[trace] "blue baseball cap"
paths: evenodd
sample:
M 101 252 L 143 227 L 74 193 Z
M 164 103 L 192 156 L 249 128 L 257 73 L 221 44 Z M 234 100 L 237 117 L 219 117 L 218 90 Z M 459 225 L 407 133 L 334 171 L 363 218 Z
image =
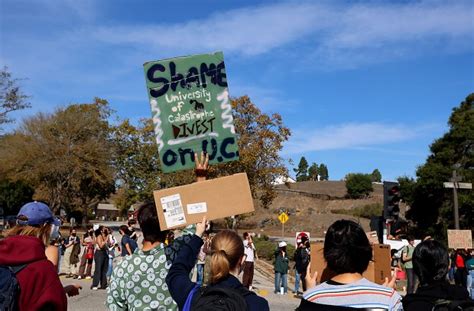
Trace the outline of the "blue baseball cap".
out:
M 59 226 L 60 222 L 52 213 L 49 207 L 44 203 L 35 201 L 26 204 L 22 206 L 17 216 L 17 223 L 20 225 L 42 225 L 48 223 L 53 224 Z M 28 219 L 26 220 L 20 220 L 19 217 L 22 216 Z

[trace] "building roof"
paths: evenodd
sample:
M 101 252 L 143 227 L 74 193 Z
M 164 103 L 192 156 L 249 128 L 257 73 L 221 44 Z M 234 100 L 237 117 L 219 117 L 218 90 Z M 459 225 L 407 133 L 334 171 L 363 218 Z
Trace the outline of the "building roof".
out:
M 118 211 L 117 207 L 113 204 L 99 203 L 97 207 L 97 210 L 103 210 L 114 211 Z

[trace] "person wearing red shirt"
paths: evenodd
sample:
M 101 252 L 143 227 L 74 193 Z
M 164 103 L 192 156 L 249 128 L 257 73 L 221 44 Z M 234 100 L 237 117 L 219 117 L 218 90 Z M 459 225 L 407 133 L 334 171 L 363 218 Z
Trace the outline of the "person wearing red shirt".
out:
M 56 268 L 51 261 L 48 260 L 45 254 L 45 245 L 49 245 L 50 238 L 56 233 L 59 226 L 59 221 L 55 218 L 46 204 L 39 202 L 31 202 L 26 204 L 21 208 L 17 218 L 17 225 L 8 232 L 6 238 L 0 241 L 0 265 L 5 266 L 19 266 L 26 265 L 16 275 L 20 288 L 20 294 L 18 298 L 18 306 L 20 311 L 25 310 L 67 310 L 67 300 L 66 293 L 58 277 Z
M 457 249 L 459 250 L 456 250 L 455 260 L 455 264 L 456 270 L 454 275 L 455 283 L 456 285 L 460 285 L 464 287 L 466 287 L 467 283 L 467 270 L 465 264 L 465 256 L 466 256 L 463 250 L 461 249 Z

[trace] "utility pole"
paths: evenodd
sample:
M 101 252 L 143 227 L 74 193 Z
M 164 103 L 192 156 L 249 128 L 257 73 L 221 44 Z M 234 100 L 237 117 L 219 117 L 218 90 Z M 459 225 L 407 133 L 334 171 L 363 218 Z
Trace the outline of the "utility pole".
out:
M 454 211 L 454 215 L 455 229 L 459 230 L 460 229 L 459 218 L 459 213 L 458 200 L 457 189 L 472 189 L 472 183 L 460 183 L 460 182 L 462 178 L 459 176 L 457 176 L 456 170 L 453 170 L 452 177 L 449 182 L 444 182 L 443 184 L 445 188 L 453 188 Z
M 449 180 L 452 181 L 454 184 L 453 190 L 454 210 L 454 215 L 455 229 L 459 230 L 460 229 L 459 218 L 458 196 L 457 195 L 457 184 L 460 180 L 460 178 L 458 178 L 456 174 L 456 170 L 453 170 L 452 178 Z

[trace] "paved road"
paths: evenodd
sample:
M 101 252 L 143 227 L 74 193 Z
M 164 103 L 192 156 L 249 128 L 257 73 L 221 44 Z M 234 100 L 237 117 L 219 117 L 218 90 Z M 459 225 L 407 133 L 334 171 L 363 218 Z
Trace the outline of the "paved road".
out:
M 266 271 L 258 272 L 262 269 L 255 269 L 254 283 L 255 291 L 261 296 L 268 300 L 271 310 L 281 311 L 294 310 L 299 303 L 299 299 L 295 298 L 291 294 L 285 295 L 274 294 L 273 276 Z M 92 291 L 90 288 L 93 280 L 76 280 L 60 276 L 64 286 L 75 283 L 81 285 L 82 289 L 79 296 L 68 298 L 68 309 L 81 311 L 90 310 L 98 311 L 107 310 L 104 303 L 106 299 L 106 291 L 102 290 Z M 120 236 L 117 231 L 118 227 L 124 222 L 99 222 L 113 229 L 114 236 L 120 241 Z M 263 262 L 261 267 L 268 270 L 267 266 L 263 267 Z M 259 263 L 257 262 L 256 264 L 258 268 Z
M 79 296 L 68 298 L 68 309 L 82 311 L 91 310 L 98 311 L 107 310 L 104 304 L 106 297 L 106 291 L 102 290 L 92 291 L 90 288 L 91 284 L 91 280 L 74 280 L 61 276 L 61 280 L 65 286 L 66 285 L 75 283 L 80 284 L 83 288 Z M 299 300 L 295 298 L 291 294 L 285 295 L 278 295 L 273 293 L 274 286 L 273 281 L 256 270 L 255 272 L 254 283 L 255 291 L 260 295 L 269 301 L 270 310 L 283 311 L 294 310 L 299 303 Z

